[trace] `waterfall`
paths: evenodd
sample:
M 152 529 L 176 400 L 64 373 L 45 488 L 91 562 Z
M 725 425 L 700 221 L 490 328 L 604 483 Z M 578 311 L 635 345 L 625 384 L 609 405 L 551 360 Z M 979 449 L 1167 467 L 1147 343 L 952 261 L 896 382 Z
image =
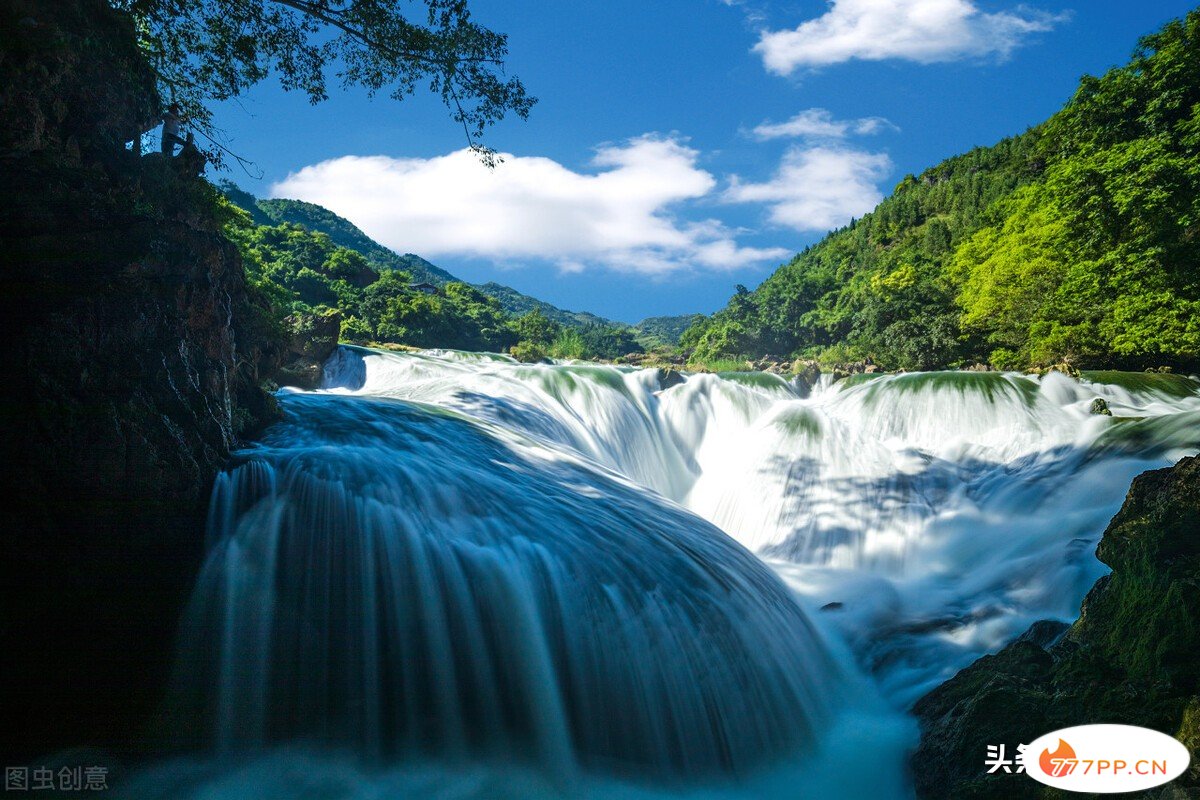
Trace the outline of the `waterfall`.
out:
M 213 503 L 215 542 L 186 621 L 183 685 L 193 698 L 187 717 L 206 719 L 221 751 L 237 752 L 301 738 L 387 758 L 419 753 L 460 758 L 475 755 L 524 760 L 567 775 L 581 766 L 680 776 L 744 772 L 767 758 L 808 748 L 828 719 L 830 699 L 841 691 L 839 671 L 803 612 L 771 570 L 709 523 L 585 460 L 506 430 L 431 406 L 325 394 L 284 396 L 285 420 L 218 482 Z
M 906 705 L 979 656 L 994 651 L 1039 619 L 1073 620 L 1085 592 L 1105 570 L 1092 553 L 1134 476 L 1200 450 L 1200 382 L 1178 375 L 1087 372 L 1079 381 L 1054 371 L 1046 375 L 952 372 L 857 376 L 804 391 L 780 376 L 758 373 L 690 376 L 681 384 L 660 391 L 657 371 L 587 365 L 520 365 L 502 358 L 443 352 L 373 356 L 346 347 L 328 364 L 328 390 L 427 402 L 514 430 L 618 472 L 707 519 L 764 559 L 816 608 L 838 604 L 829 618 L 895 704 Z M 1090 413 L 1095 400 L 1102 399 L 1113 416 Z
M 252 780 L 296 768 L 276 748 L 304 746 L 306 762 L 359 787 L 383 779 L 422 797 L 459 785 L 446 796 L 487 797 L 489 781 L 500 780 L 514 796 L 634 796 L 631 785 L 685 794 L 707 785 L 751 787 L 747 795 L 904 797 L 903 761 L 914 735 L 902 712 L 917 697 L 979 655 L 998 649 L 1038 618 L 1073 619 L 1083 595 L 1104 569 L 1092 552 L 1134 475 L 1200 449 L 1200 382 L 1172 375 L 936 373 L 859 377 L 809 388 L 764 374 L 694 375 L 664 390 L 657 371 L 583 364 L 519 364 L 503 356 L 437 351 L 397 354 L 342 347 L 327 364 L 323 391 L 280 393 L 285 416 L 216 483 L 210 514 L 210 552 L 185 620 L 170 714 L 223 755 L 276 758 Z M 222 768 L 196 768 L 193 785 L 251 785 Z M 857 769 L 866 749 L 876 767 Z M 1104 399 L 1111 417 L 1091 412 Z

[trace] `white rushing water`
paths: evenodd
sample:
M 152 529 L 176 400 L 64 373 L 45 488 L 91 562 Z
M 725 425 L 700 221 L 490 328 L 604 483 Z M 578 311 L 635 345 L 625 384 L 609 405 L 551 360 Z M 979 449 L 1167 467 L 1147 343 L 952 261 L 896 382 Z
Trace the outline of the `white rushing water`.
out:
M 1200 449 L 1200 383 L 1172 376 L 1101 374 L 1080 382 L 1062 375 L 939 373 L 857 378 L 808 390 L 771 375 L 698 375 L 662 390 L 657 371 L 589 365 L 520 365 L 504 357 L 450 352 L 391 354 L 341 347 L 327 366 L 324 392 L 282 394 L 287 418 L 220 480 L 212 501 L 211 554 L 184 626 L 179 676 L 170 714 L 190 722 L 224 757 L 178 761 L 135 777 L 129 796 L 193 797 L 661 797 L 906 797 L 904 761 L 916 734 L 904 711 L 915 699 L 979 655 L 997 650 L 1038 619 L 1072 620 L 1085 592 L 1104 571 L 1093 550 L 1134 475 Z M 1105 399 L 1113 417 L 1090 413 L 1095 399 Z

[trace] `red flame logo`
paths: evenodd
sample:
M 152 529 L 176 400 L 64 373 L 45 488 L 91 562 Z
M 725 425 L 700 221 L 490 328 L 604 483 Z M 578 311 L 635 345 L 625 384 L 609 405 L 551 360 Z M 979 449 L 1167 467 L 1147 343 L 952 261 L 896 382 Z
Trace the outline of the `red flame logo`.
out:
M 1039 765 L 1044 773 L 1053 777 L 1060 777 L 1070 772 L 1073 765 L 1068 762 L 1076 759 L 1076 754 L 1072 747 L 1060 738 L 1057 749 L 1052 753 L 1048 749 L 1043 751 L 1039 759 Z

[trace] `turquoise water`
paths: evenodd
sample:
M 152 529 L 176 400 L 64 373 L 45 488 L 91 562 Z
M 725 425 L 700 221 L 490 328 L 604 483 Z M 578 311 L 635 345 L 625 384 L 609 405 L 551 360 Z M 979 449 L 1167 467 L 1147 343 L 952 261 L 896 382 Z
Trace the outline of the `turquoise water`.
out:
M 324 391 L 281 393 L 286 418 L 219 479 L 212 503 L 210 555 L 182 627 L 179 666 L 166 718 L 178 720 L 185 756 L 144 769 L 122 787 L 130 797 L 713 797 L 908 797 L 905 761 L 916 740 L 910 702 L 978 656 L 998 649 L 1038 618 L 1074 619 L 1082 596 L 1105 568 L 1093 556 L 1096 543 L 1135 474 L 1200 449 L 1200 396 L 1178 380 L 953 373 L 913 374 L 820 386 L 808 396 L 778 377 L 696 375 L 663 391 L 655 371 L 588 365 L 519 365 L 506 358 L 442 352 L 394 354 L 342 348 L 327 366 Z M 1096 397 L 1105 399 L 1114 417 L 1087 412 Z

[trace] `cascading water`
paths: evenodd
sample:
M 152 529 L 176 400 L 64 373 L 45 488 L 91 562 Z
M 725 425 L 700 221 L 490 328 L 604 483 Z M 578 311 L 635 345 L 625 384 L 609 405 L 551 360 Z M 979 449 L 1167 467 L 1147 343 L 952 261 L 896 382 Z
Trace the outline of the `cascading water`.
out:
M 474 421 L 422 406 L 317 395 L 286 398 L 289 419 L 219 483 L 213 500 L 217 545 L 202 576 L 188 623 L 185 687 L 200 687 L 201 707 L 224 751 L 261 747 L 272 741 L 309 738 L 387 757 L 420 751 L 460 757 L 476 753 L 528 760 L 565 774 L 578 762 L 656 773 L 740 772 L 770 754 L 804 749 L 828 719 L 827 695 L 838 691 L 836 670 L 804 615 L 771 571 L 718 530 L 674 506 L 648 499 L 633 486 L 580 460 Z
M 1078 382 L 1062 375 L 931 373 L 853 379 L 807 391 L 771 375 L 697 375 L 662 391 L 656 371 L 588 365 L 520 365 L 504 357 L 444 352 L 388 354 L 341 347 L 327 366 L 324 392 L 282 394 L 287 418 L 218 482 L 211 509 L 211 552 L 185 623 L 173 715 L 194 722 L 227 756 L 266 753 L 273 744 L 306 742 L 302 762 L 269 760 L 236 772 L 226 764 L 144 776 L 134 793 L 169 784 L 171 797 L 306 793 L 314 770 L 355 796 L 496 796 L 641 796 L 719 792 L 757 796 L 906 797 L 902 764 L 914 735 L 901 710 L 973 657 L 997 649 L 1038 618 L 1072 619 L 1087 588 L 1103 572 L 1093 548 L 1134 475 L 1200 448 L 1200 383 L 1174 376 L 1102 374 Z M 1105 399 L 1113 417 L 1089 412 L 1096 398 Z

